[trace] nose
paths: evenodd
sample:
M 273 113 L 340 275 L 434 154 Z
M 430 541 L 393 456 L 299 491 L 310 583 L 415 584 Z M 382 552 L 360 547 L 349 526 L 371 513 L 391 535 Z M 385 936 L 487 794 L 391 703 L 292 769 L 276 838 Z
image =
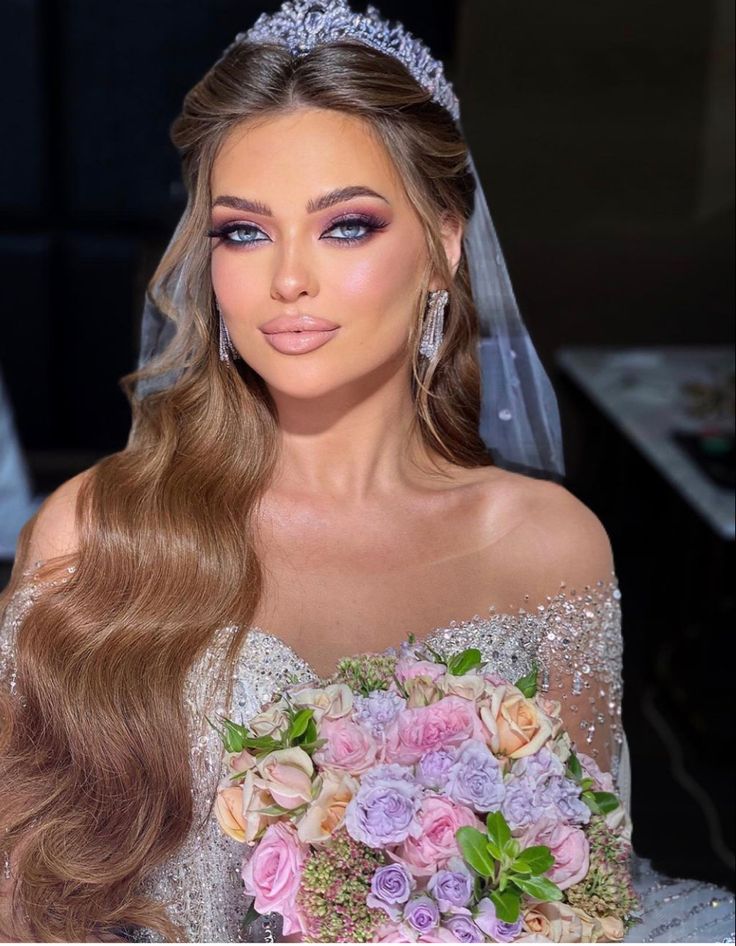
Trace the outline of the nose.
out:
M 318 289 L 316 274 L 309 256 L 309 252 L 303 243 L 294 238 L 282 240 L 274 255 L 274 268 L 271 291 L 272 298 L 285 301 L 295 300 L 304 293 L 310 296 L 315 295 Z

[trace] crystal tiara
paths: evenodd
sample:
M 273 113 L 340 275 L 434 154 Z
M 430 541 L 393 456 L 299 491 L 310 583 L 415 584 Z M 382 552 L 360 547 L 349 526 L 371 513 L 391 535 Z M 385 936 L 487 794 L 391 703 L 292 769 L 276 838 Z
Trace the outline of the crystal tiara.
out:
M 443 63 L 433 58 L 426 44 L 411 34 L 398 22 L 393 26 L 381 18 L 375 7 L 369 4 L 365 14 L 353 12 L 345 0 L 286 0 L 275 14 L 261 14 L 252 27 L 237 36 L 226 52 L 243 43 L 273 43 L 287 47 L 295 57 L 305 54 L 315 47 L 342 39 L 348 39 L 360 42 L 401 61 L 418 82 L 430 93 L 433 99 L 448 110 L 457 123 L 459 119 L 459 102 L 451 84 L 445 77 Z

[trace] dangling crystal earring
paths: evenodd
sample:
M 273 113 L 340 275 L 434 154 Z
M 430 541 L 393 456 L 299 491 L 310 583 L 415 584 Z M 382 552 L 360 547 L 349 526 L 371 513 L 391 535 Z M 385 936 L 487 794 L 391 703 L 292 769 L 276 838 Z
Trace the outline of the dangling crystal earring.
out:
M 443 339 L 444 333 L 444 311 L 449 298 L 447 290 L 430 291 L 425 325 L 420 344 L 420 353 L 430 360 L 435 357 Z
M 230 353 L 232 353 L 233 360 L 236 360 L 239 356 L 231 341 L 227 327 L 225 323 L 220 309 L 219 302 L 215 301 L 219 319 L 219 352 L 220 360 L 226 363 L 230 361 Z

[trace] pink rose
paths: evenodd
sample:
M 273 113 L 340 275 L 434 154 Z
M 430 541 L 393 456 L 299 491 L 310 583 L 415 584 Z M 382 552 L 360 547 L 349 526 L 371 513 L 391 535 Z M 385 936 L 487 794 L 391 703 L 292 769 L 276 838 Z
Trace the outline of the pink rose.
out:
M 259 913 L 278 912 L 284 917 L 283 934 L 302 933 L 306 930 L 306 923 L 299 914 L 296 905 L 296 897 L 308 848 L 300 843 L 293 825 L 278 821 L 267 828 L 260 843 L 256 847 L 253 854 L 241 871 L 245 894 L 254 897 L 254 907 Z
M 475 815 L 469 808 L 457 804 L 445 796 L 429 795 L 424 798 L 417 814 L 417 820 L 420 830 L 417 837 L 410 836 L 396 848 L 392 857 L 405 865 L 413 875 L 420 877 L 432 875 L 438 868 L 444 868 L 451 858 L 459 855 L 459 850 L 455 836 L 457 830 L 462 826 L 482 827 Z
M 379 745 L 370 733 L 355 722 L 345 718 L 335 719 L 324 719 L 319 727 L 319 738 L 328 740 L 314 755 L 314 760 L 320 767 L 325 766 L 346 771 L 352 775 L 359 775 L 371 768 L 376 762 L 379 750 Z
M 403 657 L 397 661 L 395 669 L 395 676 L 401 682 L 417 677 L 425 677 L 432 681 L 436 680 L 443 676 L 446 672 L 445 666 L 431 661 L 416 660 L 409 657 Z
M 589 843 L 583 831 L 576 827 L 560 824 L 549 818 L 541 818 L 526 829 L 520 842 L 523 847 L 542 845 L 548 846 L 555 861 L 554 865 L 546 874 L 549 880 L 556 884 L 563 890 L 581 881 L 587 875 L 589 868 Z
M 483 734 L 474 703 L 456 696 L 450 696 L 428 706 L 402 710 L 388 729 L 386 740 L 386 761 L 410 765 L 418 762 L 423 754 L 432 749 L 460 745 L 469 739 L 483 739 Z

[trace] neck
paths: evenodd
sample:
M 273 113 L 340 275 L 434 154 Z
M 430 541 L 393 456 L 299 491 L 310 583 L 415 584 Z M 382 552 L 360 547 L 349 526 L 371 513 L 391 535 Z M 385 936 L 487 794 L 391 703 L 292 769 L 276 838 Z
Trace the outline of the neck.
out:
M 281 436 L 281 454 L 272 491 L 338 501 L 345 506 L 363 504 L 427 482 L 427 478 L 442 476 L 436 465 L 446 470 L 448 463 L 426 448 L 417 427 L 406 363 L 381 383 L 355 382 L 321 396 L 307 399 L 295 398 L 273 390 L 271 394 L 277 406 Z

